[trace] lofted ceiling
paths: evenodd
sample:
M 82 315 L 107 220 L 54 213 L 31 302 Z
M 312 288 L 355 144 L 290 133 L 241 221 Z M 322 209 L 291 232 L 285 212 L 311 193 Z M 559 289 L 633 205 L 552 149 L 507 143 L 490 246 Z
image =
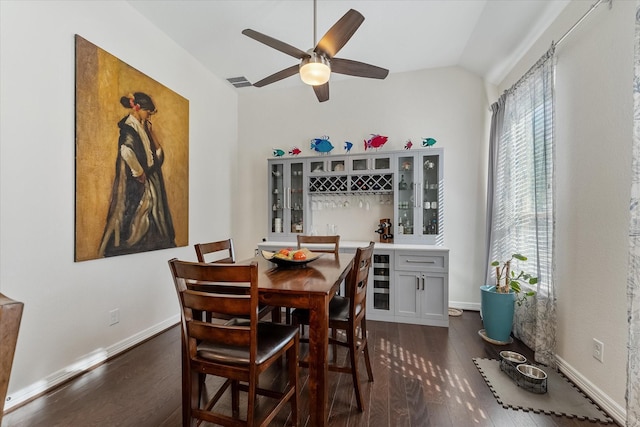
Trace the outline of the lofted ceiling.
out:
M 498 84 L 510 69 L 570 1 L 566 0 L 317 0 L 317 40 L 350 8 L 358 10 L 366 19 L 337 56 L 388 68 L 391 74 L 440 67 L 459 66 L 485 78 L 489 83 Z M 243 29 L 250 28 L 305 51 L 314 46 L 313 0 L 127 0 L 131 5 L 163 32 L 174 40 L 214 74 L 223 79 L 244 76 L 252 83 L 297 63 L 296 59 L 240 34 Z M 237 90 L 261 90 L 303 84 L 297 75 L 262 88 L 246 87 Z M 332 73 L 331 80 L 356 78 Z

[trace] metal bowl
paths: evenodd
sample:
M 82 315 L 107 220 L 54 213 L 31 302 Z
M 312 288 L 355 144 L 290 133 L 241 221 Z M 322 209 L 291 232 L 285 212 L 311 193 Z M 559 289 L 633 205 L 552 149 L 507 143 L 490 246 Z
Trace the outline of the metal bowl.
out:
M 528 379 L 541 382 L 547 379 L 547 374 L 541 369 L 537 367 L 530 365 L 525 364 L 517 365 L 517 370 L 523 375 L 527 377 Z
M 511 351 L 501 351 L 499 354 L 502 359 L 512 364 L 520 365 L 521 364 L 525 364 L 527 361 L 526 357 L 519 353 Z

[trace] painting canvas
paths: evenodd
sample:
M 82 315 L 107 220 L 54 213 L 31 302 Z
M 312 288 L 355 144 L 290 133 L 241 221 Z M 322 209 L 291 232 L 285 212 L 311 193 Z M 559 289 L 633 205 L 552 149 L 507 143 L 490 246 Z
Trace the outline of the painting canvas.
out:
M 76 34 L 75 40 L 76 58 L 76 148 L 75 262 L 188 245 L 189 101 L 183 97 Z

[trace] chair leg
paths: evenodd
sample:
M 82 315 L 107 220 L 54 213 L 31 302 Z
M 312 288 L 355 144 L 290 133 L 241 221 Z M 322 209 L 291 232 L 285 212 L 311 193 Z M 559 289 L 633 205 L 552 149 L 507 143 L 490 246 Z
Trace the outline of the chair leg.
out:
M 235 418 L 239 417 L 239 383 L 237 380 L 233 380 L 231 384 L 232 404 L 232 413 Z
M 353 383 L 355 391 L 357 404 L 359 411 L 363 412 L 365 410 L 364 403 L 362 397 L 360 385 L 359 381 L 358 364 L 357 337 L 355 326 L 346 329 L 347 337 L 349 344 L 349 355 L 351 366 L 351 371 Z
M 368 348 L 368 344 L 366 324 L 366 320 L 364 317 L 361 321 L 361 326 L 360 331 L 361 331 L 363 347 L 362 350 L 364 354 L 365 362 L 366 367 L 368 376 L 370 382 L 374 381 L 373 375 L 370 358 Z
M 332 328 L 332 338 L 334 341 L 333 345 L 332 343 L 333 359 L 333 363 L 336 364 L 337 364 L 337 345 L 335 342 L 336 339 L 337 341 L 337 330 L 336 328 Z
M 188 372 L 189 378 L 189 386 L 188 399 L 189 403 L 187 407 L 187 413 L 185 414 L 183 407 L 183 417 L 186 418 L 187 423 L 183 425 L 190 426 L 196 426 L 198 421 L 194 419 L 193 414 L 193 410 L 200 408 L 200 396 L 201 392 L 200 387 L 200 377 L 199 373 L 192 371 Z
M 299 340 L 296 338 L 294 345 L 287 351 L 288 375 L 288 380 L 292 387 L 295 387 L 295 391 L 290 399 L 292 423 L 293 426 L 298 426 L 298 398 L 299 392 L 298 383 L 299 385 L 298 378 L 299 371 L 298 364 L 298 352 Z
M 257 378 L 254 377 L 250 382 L 249 380 L 248 395 L 247 418 L 246 422 L 248 426 L 254 426 L 254 417 L 256 398 L 257 384 Z

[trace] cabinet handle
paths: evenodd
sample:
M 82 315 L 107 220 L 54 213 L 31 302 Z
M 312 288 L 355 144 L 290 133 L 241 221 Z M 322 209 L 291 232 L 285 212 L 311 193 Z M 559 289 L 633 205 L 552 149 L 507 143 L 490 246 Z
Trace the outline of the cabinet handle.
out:
M 415 260 L 408 259 L 404 261 L 407 263 L 414 263 L 435 264 L 435 261 L 431 261 Z
M 418 276 L 416 276 L 416 290 L 420 290 L 420 277 Z
M 422 275 L 422 289 L 424 292 L 425 288 L 425 275 Z

